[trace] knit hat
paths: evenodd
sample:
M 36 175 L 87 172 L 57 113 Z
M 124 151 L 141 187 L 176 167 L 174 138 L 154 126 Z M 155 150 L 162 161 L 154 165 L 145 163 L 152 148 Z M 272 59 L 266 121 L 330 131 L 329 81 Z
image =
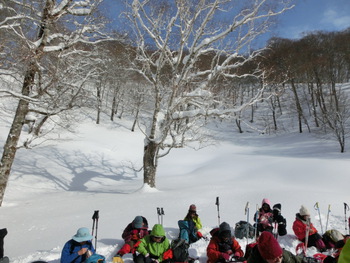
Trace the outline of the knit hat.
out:
M 219 236 L 222 238 L 227 238 L 231 237 L 231 228 L 229 224 L 225 222 L 224 222 L 220 224 L 219 229 Z
M 276 211 L 281 212 L 281 205 L 282 204 L 278 203 L 273 206 L 273 210 L 278 210 Z
M 77 233 L 71 238 L 77 242 L 81 242 L 88 241 L 93 239 L 93 237 L 90 233 L 88 228 L 84 227 L 77 229 Z
M 299 211 L 299 214 L 302 216 L 310 216 L 310 213 L 307 208 L 303 205 L 301 205 L 301 207 Z
M 189 208 L 189 212 L 190 211 L 196 212 L 196 205 L 195 204 L 191 204 Z
M 136 216 L 134 220 L 133 219 L 133 224 L 134 228 L 142 228 L 143 224 L 143 220 L 142 216 Z
M 274 259 L 281 256 L 283 253 L 283 251 L 276 239 L 274 237 L 272 233 L 265 231 L 263 232 L 262 232 L 258 240 L 258 249 L 259 251 L 261 256 L 266 260 Z

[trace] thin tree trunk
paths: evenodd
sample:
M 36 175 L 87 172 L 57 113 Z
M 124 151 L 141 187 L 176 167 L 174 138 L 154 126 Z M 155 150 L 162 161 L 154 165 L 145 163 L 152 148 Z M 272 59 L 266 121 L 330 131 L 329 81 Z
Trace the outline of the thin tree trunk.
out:
M 291 85 L 292 89 L 295 99 L 295 103 L 297 111 L 298 117 L 299 132 L 301 133 L 303 132 L 302 127 L 302 110 L 299 99 L 297 91 L 295 85 L 293 78 L 291 81 Z
M 29 106 L 28 100 L 20 99 L 17 108 L 7 139 L 4 148 L 3 153 L 0 164 L 0 207 L 2 204 L 3 200 L 11 169 L 12 165 L 14 161 L 17 150 L 17 145 L 21 134 L 22 128 L 25 122 L 25 118 L 28 112 Z M 34 82 L 36 71 L 36 69 L 33 62 L 27 71 L 25 75 L 24 81 L 22 89 L 22 95 L 29 96 L 30 90 Z

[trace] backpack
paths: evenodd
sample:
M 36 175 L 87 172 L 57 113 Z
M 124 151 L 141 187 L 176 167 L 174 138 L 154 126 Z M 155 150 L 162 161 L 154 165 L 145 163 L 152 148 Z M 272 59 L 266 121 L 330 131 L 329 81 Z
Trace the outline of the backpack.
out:
M 86 258 L 85 263 L 106 263 L 105 258 L 104 256 L 98 254 L 95 254 L 91 255 L 87 260 Z
M 338 230 L 332 229 L 331 230 L 327 230 L 323 235 L 323 238 L 326 242 L 330 242 L 334 244 L 338 242 L 339 241 L 344 239 L 344 236 Z
M 234 233 L 235 237 L 241 239 L 245 237 L 251 238 L 255 238 L 254 237 L 255 228 L 249 223 L 245 221 L 239 221 L 235 226 Z
M 174 240 L 172 240 L 171 245 L 171 247 L 173 254 L 172 262 L 187 262 L 188 260 L 189 255 L 188 251 L 189 245 L 184 239 L 178 238 Z
M 190 244 L 195 242 L 199 239 L 197 236 L 197 230 L 193 221 L 182 220 L 178 220 L 178 225 L 180 229 L 179 237 L 180 239 L 184 239 L 186 242 Z

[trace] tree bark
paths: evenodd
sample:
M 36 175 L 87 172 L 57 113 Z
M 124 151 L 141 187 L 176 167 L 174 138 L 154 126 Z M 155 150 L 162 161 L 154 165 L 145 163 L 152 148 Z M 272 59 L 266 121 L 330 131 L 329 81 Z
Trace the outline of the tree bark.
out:
M 143 162 L 144 170 L 144 184 L 148 184 L 151 188 L 155 188 L 156 187 L 155 182 L 155 178 L 157 167 L 157 157 L 158 149 L 159 145 L 153 141 L 148 140 L 148 143 L 145 145 L 144 150 Z
M 14 161 L 17 150 L 17 145 L 21 134 L 22 128 L 25 122 L 25 118 L 28 112 L 29 106 L 29 102 L 24 99 L 20 99 L 17 108 L 7 139 L 4 148 L 3 153 L 0 164 L 0 207 L 2 204 L 3 200 L 11 169 L 12 165 Z M 22 95 L 29 96 L 30 90 L 34 82 L 36 71 L 36 69 L 33 62 L 27 71 L 25 75 L 24 81 L 22 89 Z

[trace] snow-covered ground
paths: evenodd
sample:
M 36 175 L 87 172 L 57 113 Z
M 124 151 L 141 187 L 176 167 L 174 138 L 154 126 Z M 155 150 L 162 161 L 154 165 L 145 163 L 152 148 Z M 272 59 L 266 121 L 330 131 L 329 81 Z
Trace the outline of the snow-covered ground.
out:
M 328 206 L 332 205 L 327 228 L 345 232 L 344 203 L 350 203 L 350 160 L 348 152 L 341 154 L 337 143 L 313 138 L 311 134 L 295 133 L 277 136 L 260 135 L 249 133 L 237 134 L 233 126 L 213 128 L 212 132 L 218 140 L 218 144 L 197 151 L 191 148 L 173 150 L 169 155 L 160 160 L 157 176 L 157 191 L 143 186 L 142 172 L 134 172 L 142 166 L 143 136 L 141 132 L 130 132 L 131 123 L 118 120 L 113 124 L 106 120 L 98 126 L 89 118 L 77 125 L 77 133 L 62 133 L 60 142 L 49 142 L 31 150 L 20 150 L 17 154 L 3 204 L 0 208 L 0 228 L 8 228 L 8 234 L 5 238 L 5 253 L 13 263 L 27 263 L 39 259 L 54 263 L 59 262 L 61 250 L 65 242 L 71 238 L 81 226 L 92 227 L 92 217 L 94 210 L 99 210 L 97 251 L 110 260 L 123 243 L 121 234 L 126 225 L 137 215 L 144 215 L 152 226 L 159 221 L 155 208 L 163 207 L 165 214 L 163 220 L 168 239 L 176 238 L 178 234 L 177 222 L 185 216 L 190 204 L 195 203 L 204 227 L 202 232 L 209 237 L 209 231 L 218 224 L 216 197 L 220 197 L 220 220 L 228 222 L 233 228 L 236 222 L 247 219 L 244 210 L 246 203 L 250 203 L 250 223 L 257 205 L 261 205 L 262 198 L 269 198 L 272 204 L 282 203 L 282 213 L 287 219 L 288 235 L 279 238 L 281 245 L 294 253 L 297 242 L 291 228 L 295 215 L 303 203 L 312 214 L 312 221 L 321 233 L 319 216 L 314 208 L 315 202 L 319 203 L 323 228 L 325 230 Z M 201 240 L 191 246 L 190 253 L 199 256 L 201 263 L 206 262 L 206 251 L 207 241 Z M 4 144 L 8 131 L 8 123 L 3 120 L 0 129 L 0 145 Z M 247 240 L 238 240 L 244 248 Z M 126 262 L 131 262 L 131 256 L 125 256 Z M 316 252 L 309 248 L 309 254 Z

